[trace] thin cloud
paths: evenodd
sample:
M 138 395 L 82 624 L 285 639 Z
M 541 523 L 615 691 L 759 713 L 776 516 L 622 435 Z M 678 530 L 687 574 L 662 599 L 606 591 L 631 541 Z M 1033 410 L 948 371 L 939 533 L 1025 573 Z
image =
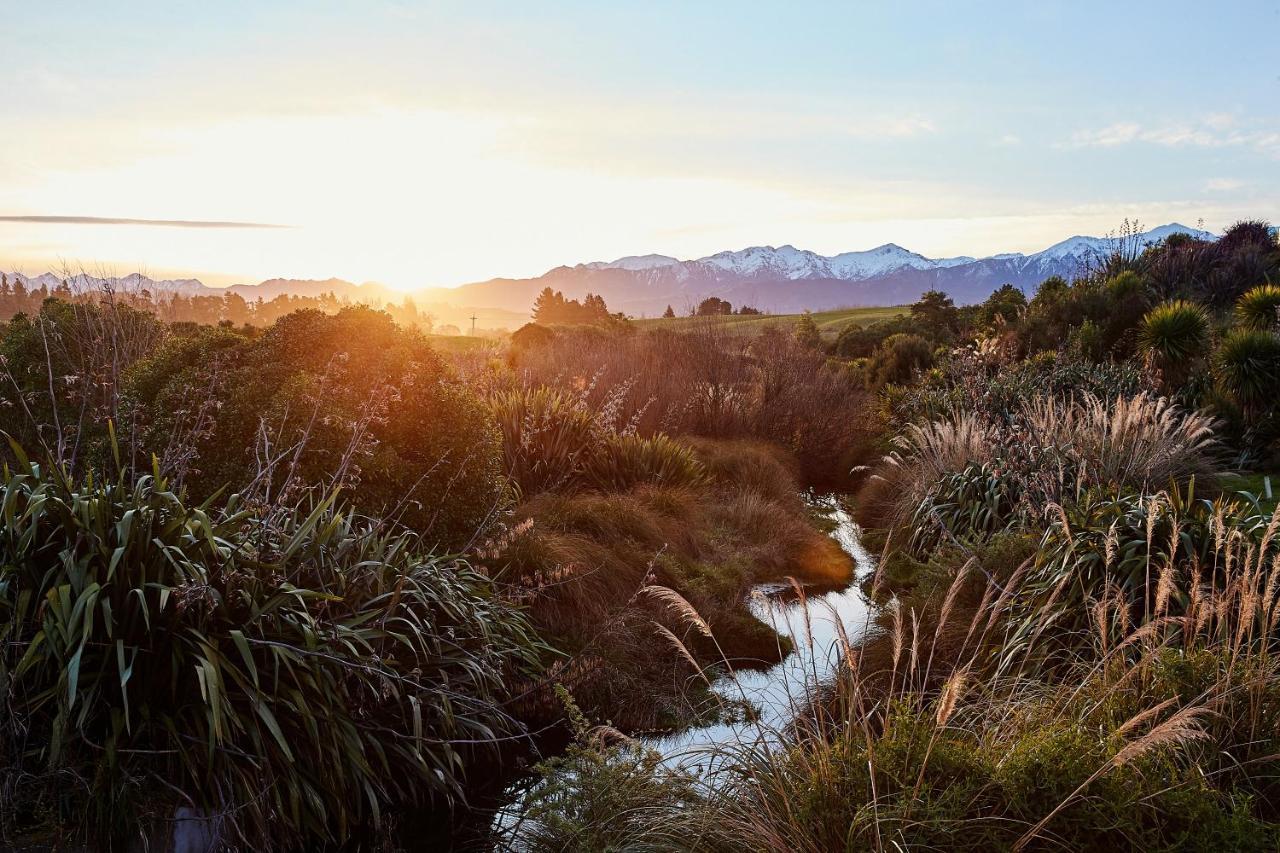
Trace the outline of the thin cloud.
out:
M 39 224 L 112 225 L 119 225 L 157 227 L 223 229 L 262 229 L 287 228 L 291 226 L 265 223 L 206 220 L 182 220 L 121 218 L 115 217 L 69 216 L 0 215 L 0 221 Z
M 1145 126 L 1135 122 L 1122 122 L 1098 129 L 1080 131 L 1074 134 L 1068 147 L 1113 147 L 1135 143 L 1144 143 L 1173 148 L 1182 147 L 1216 148 L 1235 147 L 1249 147 L 1261 153 L 1275 155 L 1280 154 L 1280 132 L 1268 129 L 1254 129 L 1238 128 L 1232 115 L 1214 114 L 1196 123 L 1155 126 Z

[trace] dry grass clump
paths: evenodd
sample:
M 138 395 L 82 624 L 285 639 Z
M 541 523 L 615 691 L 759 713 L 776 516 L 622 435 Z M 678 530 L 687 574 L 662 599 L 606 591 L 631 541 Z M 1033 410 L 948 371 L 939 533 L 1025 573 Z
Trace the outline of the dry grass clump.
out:
M 1142 394 L 1108 400 L 1089 394 L 1067 399 L 1044 396 L 1026 401 L 1004 421 L 991 420 L 965 410 L 926 425 L 910 425 L 896 441 L 896 449 L 884 458 L 858 498 L 859 515 L 863 523 L 908 532 L 950 517 L 965 520 L 968 501 L 977 499 L 987 490 L 947 479 L 966 473 L 994 479 L 1001 493 L 992 503 L 1015 505 L 998 523 L 1011 524 L 1019 518 L 1043 518 L 1046 509 L 1091 490 L 1143 492 L 1192 481 L 1211 487 L 1219 474 L 1219 448 L 1213 434 L 1215 421 L 1200 412 L 1187 412 L 1163 398 Z M 962 524 L 949 530 L 963 539 L 971 532 Z M 985 534 L 997 526 L 986 522 L 981 529 Z
M 1203 486 L 1212 486 L 1220 471 L 1214 434 L 1215 420 L 1202 412 L 1183 410 L 1168 400 L 1144 394 L 1112 401 L 1089 395 L 1069 401 L 1044 396 L 1029 402 L 1024 413 L 1030 439 L 1038 445 L 1062 449 L 1081 469 L 1076 479 L 1104 485 L 1127 486 L 1144 492 L 1162 488 L 1171 483 L 1185 483 L 1193 479 Z
M 870 526 L 891 527 L 901 523 L 928 495 L 931 489 L 947 474 L 963 471 L 970 465 L 991 462 L 997 450 L 992 427 L 973 412 L 959 412 L 950 419 L 924 424 L 910 424 L 904 433 L 894 438 L 895 449 L 886 456 L 860 492 L 856 504 L 861 522 Z
M 752 439 L 734 439 L 724 440 L 690 437 L 683 441 L 693 450 L 708 476 L 713 482 L 752 492 L 784 504 L 795 505 L 800 501 L 797 483 L 799 474 L 795 461 L 776 445 Z
M 791 576 L 825 584 L 847 583 L 853 566 L 837 544 L 817 527 L 782 454 L 759 443 L 699 440 L 681 449 L 694 455 L 705 476 L 676 486 L 653 481 L 618 490 L 549 491 L 531 497 L 518 507 L 512 526 L 520 532 L 508 538 L 488 559 L 497 580 L 512 585 L 542 634 L 577 660 L 589 657 L 600 661 L 569 686 L 585 711 L 627 729 L 671 726 L 691 711 L 678 695 L 701 682 L 696 672 L 726 656 L 735 660 L 776 660 L 782 647 L 775 633 L 749 613 L 746 600 L 754 583 Z M 704 637 L 640 592 L 657 584 L 669 588 L 686 598 L 711 627 L 713 638 Z M 703 662 L 693 668 L 660 631 L 669 630 Z

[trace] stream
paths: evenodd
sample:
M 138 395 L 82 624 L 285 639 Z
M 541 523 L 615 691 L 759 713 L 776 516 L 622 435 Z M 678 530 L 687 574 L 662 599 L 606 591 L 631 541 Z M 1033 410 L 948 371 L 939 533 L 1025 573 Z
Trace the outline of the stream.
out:
M 686 729 L 676 733 L 639 738 L 640 743 L 659 754 L 666 765 L 692 773 L 710 787 L 716 787 L 719 767 L 738 749 L 770 749 L 781 745 L 791 722 L 806 709 L 815 692 L 832 681 L 841 662 L 841 630 L 850 647 L 858 647 L 875 629 L 876 606 L 862 594 L 862 581 L 875 570 L 875 558 L 862 546 L 860 529 L 836 496 L 821 496 L 817 502 L 833 525 L 831 535 L 851 558 L 855 567 L 849 583 L 841 589 L 798 593 L 791 583 L 775 582 L 757 586 L 751 593 L 750 607 L 756 616 L 793 641 L 794 650 L 780 662 L 765 669 L 744 669 L 719 677 L 711 687 L 730 707 L 750 706 L 755 712 L 748 718 L 739 712 L 734 719 Z M 518 837 L 523 801 L 529 790 L 509 790 L 510 799 L 493 814 L 490 830 L 515 842 L 504 849 L 521 849 Z
M 875 605 L 862 594 L 862 582 L 875 568 L 875 558 L 862 546 L 859 527 L 836 497 L 823 497 L 818 501 L 834 525 L 831 535 L 855 563 L 852 581 L 843 589 L 799 596 L 791 584 L 774 582 L 754 588 L 750 604 L 753 614 L 793 641 L 794 651 L 778 663 L 764 670 L 740 670 L 716 680 L 712 689 L 728 703 L 741 704 L 744 700 L 759 712 L 750 719 L 742 719 L 686 729 L 681 732 L 641 739 L 645 745 L 659 752 L 669 765 L 690 770 L 705 778 L 713 774 L 722 747 L 768 746 L 778 742 L 790 723 L 803 712 L 811 696 L 820 686 L 830 683 L 841 660 L 840 625 L 851 648 L 859 645 L 874 629 Z

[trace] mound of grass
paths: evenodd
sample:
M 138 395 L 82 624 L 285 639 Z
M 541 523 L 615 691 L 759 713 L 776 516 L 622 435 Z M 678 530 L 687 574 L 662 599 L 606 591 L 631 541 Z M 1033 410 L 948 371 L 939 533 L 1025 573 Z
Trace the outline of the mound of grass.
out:
M 179 806 L 216 816 L 226 841 L 264 850 L 322 846 L 376 826 L 389 809 L 444 804 L 460 796 L 474 745 L 522 731 L 501 706 L 508 678 L 531 667 L 543 649 L 523 616 L 496 597 L 489 581 L 462 560 L 429 554 L 410 536 L 387 536 L 375 523 L 336 512 L 326 501 L 305 514 L 264 517 L 238 509 L 235 497 L 220 511 L 186 504 L 161 478 L 72 482 L 59 472 L 32 465 L 15 449 L 20 465 L 0 485 L 0 685 L 6 839 L 24 821 L 54 813 L 59 832 L 100 844 L 123 846 L 169 824 Z
M 519 506 L 512 524 L 518 532 L 494 550 L 490 560 L 499 581 L 517 586 L 540 633 L 579 662 L 575 680 L 564 679 L 587 714 L 629 730 L 668 727 L 698 715 L 699 685 L 705 686 L 696 669 L 716 666 L 724 656 L 740 666 L 776 662 L 791 646 L 748 611 L 747 595 L 754 584 L 789 576 L 824 585 L 848 583 L 853 566 L 838 544 L 815 525 L 783 454 L 757 442 L 690 442 L 626 438 L 660 448 L 661 458 L 679 458 L 678 477 L 647 475 L 643 478 L 615 475 L 595 480 L 608 488 L 563 489 L 535 494 Z M 657 587 L 675 591 L 697 615 L 696 620 L 651 592 Z M 623 457 L 618 464 L 628 470 L 654 471 Z

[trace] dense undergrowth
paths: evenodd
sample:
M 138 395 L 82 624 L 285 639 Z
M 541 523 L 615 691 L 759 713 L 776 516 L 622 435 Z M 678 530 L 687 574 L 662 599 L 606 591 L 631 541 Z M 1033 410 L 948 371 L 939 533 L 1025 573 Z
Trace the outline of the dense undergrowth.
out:
M 0 695 L 3 699 L 3 819 L 5 827 L 124 845 L 143 827 L 165 825 L 178 808 L 226 817 L 218 824 L 227 844 L 316 846 L 371 828 L 381 813 L 455 800 L 463 796 L 463 762 L 523 730 L 503 706 L 507 685 L 535 666 L 540 643 L 523 613 L 493 595 L 491 582 L 460 558 L 432 555 L 413 534 L 384 532 L 371 520 L 336 511 L 326 499 L 304 514 L 262 515 L 233 501 L 220 508 L 187 504 L 159 475 L 113 480 L 72 479 L 59 470 L 19 461 L 0 487 L 0 614 Z
M 685 382 L 645 401 L 638 396 L 654 365 L 613 363 L 614 377 L 564 375 L 547 383 L 482 351 L 442 356 L 419 334 L 368 308 L 297 312 L 264 329 L 166 324 L 109 294 L 94 301 L 47 300 L 35 315 L 17 314 L 0 338 L 0 428 L 14 440 L 3 451 L 4 550 L 0 554 L 4 768 L 0 839 L 125 849 L 147 837 L 159 844 L 178 815 L 195 819 L 231 847 L 266 849 L 405 843 L 409 826 L 456 821 L 474 795 L 564 727 L 566 686 L 587 715 L 631 730 L 675 727 L 720 711 L 708 700 L 708 670 L 727 653 L 740 666 L 777 660 L 786 642 L 749 614 L 745 598 L 754 581 L 793 574 L 827 584 L 847 581 L 850 563 L 816 525 L 801 492 L 795 425 L 809 415 L 788 409 L 721 435 L 702 421 L 645 422 L 650 409 L 678 410 L 696 399 L 768 400 L 794 353 L 789 337 L 739 365 L 732 381 L 704 381 L 719 361 L 746 358 L 710 336 Z M 866 430 L 853 421 L 828 433 L 853 448 Z M 815 401 L 834 393 L 830 373 L 814 374 Z M 691 632 L 681 615 L 697 607 L 705 630 Z M 609 332 L 630 341 L 634 333 L 619 319 Z
M 0 792 L 0 840 L 123 849 L 162 835 L 180 813 L 203 819 L 233 848 L 405 847 L 414 818 L 439 823 L 478 806 L 471 794 L 562 733 L 575 742 L 544 765 L 516 821 L 487 841 L 520 850 L 1273 849 L 1280 843 L 1279 641 L 1280 520 L 1257 495 L 1224 493 L 1233 475 L 1273 473 L 1280 444 L 1280 247 L 1261 223 L 1240 223 L 1214 244 L 1181 237 L 1104 259 L 1073 281 L 1046 280 L 1031 298 L 1008 285 L 968 308 L 928 292 L 902 317 L 847 331 L 826 347 L 809 322 L 740 337 L 706 321 L 643 331 L 591 301 L 606 323 L 521 329 L 505 349 L 438 354 L 421 335 L 368 308 L 297 312 L 264 329 L 165 324 L 123 300 L 51 301 L 8 322 L 0 342 L 0 428 L 10 437 L 0 491 Z M 848 489 L 860 478 L 856 512 L 882 554 L 865 590 L 881 606 L 876 633 L 855 647 L 840 634 L 838 677 L 811 687 L 810 706 L 778 737 L 721 746 L 714 781 L 669 767 L 630 736 L 727 715 L 712 680 L 786 655 L 789 643 L 750 615 L 745 598 L 755 583 L 789 577 L 817 586 L 846 584 L 850 562 L 818 525 L 803 488 Z
M 754 742 L 718 746 L 718 776 L 708 780 L 671 768 L 634 742 L 617 743 L 585 727 L 574 750 L 550 764 L 505 846 L 520 850 L 646 849 L 819 851 L 876 849 L 1019 850 L 1027 849 L 1270 850 L 1280 844 L 1280 720 L 1280 538 L 1280 517 L 1256 495 L 1222 493 L 1227 471 L 1273 464 L 1276 452 L 1277 302 L 1267 278 L 1280 272 L 1274 232 L 1243 222 L 1215 245 L 1178 237 L 1145 252 L 1118 253 L 1073 283 L 1047 281 L 1030 302 L 1014 288 L 1002 288 L 984 305 L 958 310 L 941 294 L 926 294 L 908 316 L 842 335 L 832 350 L 878 399 L 886 452 L 855 501 L 868 540 L 884 547 L 867 592 L 881 602 L 880 634 L 855 647 L 840 644 L 841 671 L 833 685 L 811 685 L 815 701 L 775 749 Z

